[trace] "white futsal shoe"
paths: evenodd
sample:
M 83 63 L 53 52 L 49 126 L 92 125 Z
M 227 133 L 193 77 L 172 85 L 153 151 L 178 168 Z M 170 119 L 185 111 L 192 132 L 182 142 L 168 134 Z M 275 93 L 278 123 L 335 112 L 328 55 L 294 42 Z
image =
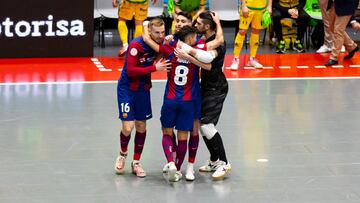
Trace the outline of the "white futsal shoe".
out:
M 187 181 L 191 181 L 195 180 L 195 174 L 194 170 L 193 165 L 192 163 L 188 163 L 186 171 L 185 177 Z
M 226 164 L 225 162 L 221 161 L 220 160 L 221 164 L 212 175 L 213 180 L 220 181 L 218 180 L 223 180 L 231 171 L 232 170 L 231 166 L 229 162 Z
M 120 153 L 117 158 L 115 164 L 115 170 L 116 174 L 120 174 L 124 173 L 125 164 L 126 156 L 127 158 L 127 153 L 123 154 L 124 153 Z
M 247 66 L 257 68 L 263 68 L 263 65 L 258 62 L 255 58 L 250 58 L 247 64 Z
M 200 172 L 212 172 L 216 171 L 216 170 L 220 165 L 221 164 L 219 160 L 213 161 L 208 160 L 205 165 L 201 166 L 199 169 Z
M 230 67 L 231 70 L 238 70 L 239 64 L 239 58 L 235 57 L 232 62 L 231 66 Z

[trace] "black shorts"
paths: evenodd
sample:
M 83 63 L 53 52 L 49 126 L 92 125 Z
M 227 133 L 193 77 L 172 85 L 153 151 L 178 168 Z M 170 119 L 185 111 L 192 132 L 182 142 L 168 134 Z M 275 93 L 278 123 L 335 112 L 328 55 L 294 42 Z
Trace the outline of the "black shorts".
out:
M 223 104 L 227 95 L 228 91 L 228 87 L 227 85 L 219 89 L 207 89 L 209 90 L 202 89 L 202 99 L 201 120 L 201 124 L 207 124 L 212 123 L 216 125 L 219 119 L 223 106 Z

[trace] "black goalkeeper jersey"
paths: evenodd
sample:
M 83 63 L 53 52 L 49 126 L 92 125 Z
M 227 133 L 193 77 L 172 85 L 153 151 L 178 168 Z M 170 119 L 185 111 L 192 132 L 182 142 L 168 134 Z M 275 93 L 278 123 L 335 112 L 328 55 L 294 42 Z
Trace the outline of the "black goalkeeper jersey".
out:
M 224 41 L 224 44 L 216 48 L 216 50 L 218 54 L 216 58 L 212 61 L 212 67 L 210 71 L 203 69 L 201 71 L 201 86 L 202 90 L 213 89 L 211 90 L 217 89 L 221 89 L 228 86 L 228 84 L 225 76 L 222 69 L 223 67 L 226 50 L 226 44 Z M 206 43 L 215 39 L 215 34 L 209 38 L 205 41 Z

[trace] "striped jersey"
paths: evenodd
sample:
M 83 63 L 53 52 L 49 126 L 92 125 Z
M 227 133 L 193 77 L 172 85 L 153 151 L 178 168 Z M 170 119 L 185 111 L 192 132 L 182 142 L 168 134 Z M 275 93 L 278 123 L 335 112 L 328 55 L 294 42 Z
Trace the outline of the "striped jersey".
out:
M 142 37 L 136 38 L 130 43 L 126 54 L 125 61 L 120 79 L 119 80 L 119 87 L 125 89 L 133 91 L 148 91 L 152 87 L 151 80 L 151 72 L 157 71 L 155 65 L 153 64 L 157 53 L 154 51 L 144 42 Z
M 193 64 L 188 61 L 177 58 L 174 53 L 175 46 L 167 45 L 160 45 L 159 53 L 165 55 L 171 63 L 171 68 L 167 75 L 168 77 L 164 95 L 165 98 L 170 100 L 185 101 L 191 101 L 198 98 L 200 94 L 199 71 L 199 67 Z M 193 48 L 199 49 L 206 50 L 206 46 L 204 41 L 200 40 Z

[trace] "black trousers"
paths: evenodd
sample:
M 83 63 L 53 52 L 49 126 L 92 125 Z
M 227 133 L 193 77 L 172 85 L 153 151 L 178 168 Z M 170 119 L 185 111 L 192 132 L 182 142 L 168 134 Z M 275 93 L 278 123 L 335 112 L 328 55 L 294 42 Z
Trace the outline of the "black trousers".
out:
M 276 34 L 278 41 L 283 40 L 282 30 L 281 19 L 286 18 L 291 18 L 289 13 L 275 8 L 273 8 L 272 17 L 275 34 Z M 297 19 L 295 19 L 297 24 L 297 40 L 303 41 L 302 40 L 303 38 L 307 28 L 309 20 L 310 20 L 310 16 L 302 9 L 303 10 L 299 10 L 299 15 Z

